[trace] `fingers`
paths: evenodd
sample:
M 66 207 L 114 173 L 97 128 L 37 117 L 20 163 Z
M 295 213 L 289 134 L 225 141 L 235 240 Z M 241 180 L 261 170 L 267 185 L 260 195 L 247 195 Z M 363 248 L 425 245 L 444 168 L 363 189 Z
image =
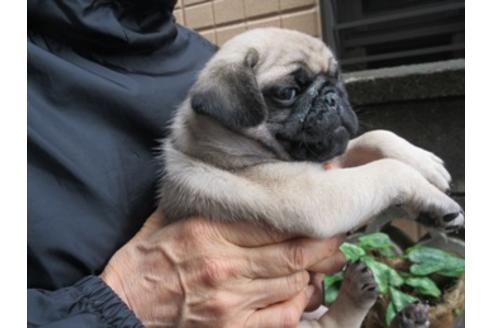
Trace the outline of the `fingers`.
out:
M 260 224 L 253 224 L 249 222 L 236 222 L 232 223 L 224 222 L 218 222 L 217 227 L 222 236 L 228 241 L 240 247 L 258 247 L 272 244 L 284 241 L 292 238 L 292 236 L 280 232 L 268 226 Z
M 270 327 L 274 328 L 283 327 L 297 327 L 306 306 L 314 290 L 313 286 L 308 286 L 293 298 L 287 301 L 273 305 L 255 312 L 251 315 L 245 325 L 247 327 L 264 327 L 268 328 Z
M 313 286 L 314 287 L 314 291 L 306 307 L 305 311 L 313 311 L 315 310 L 322 304 L 324 295 L 323 294 L 322 282 L 324 278 L 324 274 L 316 273 L 310 273 L 310 280 L 309 284 Z
M 338 249 L 334 254 L 328 257 L 323 259 L 317 263 L 307 268 L 310 272 L 315 272 L 319 273 L 332 274 L 338 272 L 342 270 L 346 263 L 346 258 L 344 254 Z
M 288 241 L 272 245 L 245 249 L 245 254 L 248 264 L 248 277 L 252 279 L 259 278 L 269 278 L 285 276 L 297 272 L 313 267 L 316 269 L 324 269 L 331 270 L 335 264 L 338 265 L 340 261 L 340 257 L 338 248 L 343 241 L 343 237 L 339 236 L 328 240 L 315 240 L 303 238 Z M 330 260 L 329 257 L 336 255 L 334 259 Z
M 275 303 L 283 302 L 294 297 L 307 287 L 310 279 L 310 277 L 307 271 L 301 271 L 285 277 L 266 279 L 261 279 L 251 280 L 250 283 L 245 286 L 245 293 L 250 294 L 249 300 L 251 300 L 252 308 L 262 308 Z

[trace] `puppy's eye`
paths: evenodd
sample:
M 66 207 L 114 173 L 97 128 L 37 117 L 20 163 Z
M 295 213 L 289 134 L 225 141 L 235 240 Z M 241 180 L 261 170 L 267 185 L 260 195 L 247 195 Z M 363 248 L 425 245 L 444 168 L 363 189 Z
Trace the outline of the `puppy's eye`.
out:
M 285 88 L 281 88 L 276 90 L 274 94 L 274 96 L 275 100 L 281 104 L 281 105 L 288 106 L 292 105 L 296 100 L 298 95 L 298 89 L 297 89 L 293 87 L 287 87 Z

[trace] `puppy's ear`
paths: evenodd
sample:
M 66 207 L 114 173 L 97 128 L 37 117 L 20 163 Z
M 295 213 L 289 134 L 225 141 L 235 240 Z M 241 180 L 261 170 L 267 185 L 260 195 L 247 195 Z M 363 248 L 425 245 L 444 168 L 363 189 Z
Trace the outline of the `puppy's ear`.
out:
M 256 50 L 250 49 L 243 60 L 238 63 L 217 63 L 209 69 L 208 73 L 201 76 L 191 91 L 191 106 L 196 113 L 207 115 L 218 121 L 225 126 L 232 129 L 238 129 L 256 126 L 260 124 L 266 117 L 266 104 L 255 77 L 254 68 L 258 61 L 259 56 Z

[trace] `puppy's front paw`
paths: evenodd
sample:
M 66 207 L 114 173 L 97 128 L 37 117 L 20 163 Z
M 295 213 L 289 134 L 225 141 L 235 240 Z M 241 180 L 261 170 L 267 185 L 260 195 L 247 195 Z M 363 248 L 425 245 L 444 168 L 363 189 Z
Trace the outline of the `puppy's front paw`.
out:
M 393 320 L 390 327 L 393 328 L 427 328 L 430 326 L 429 315 L 428 311 L 429 307 L 425 304 L 418 302 L 420 303 L 413 303 L 408 305 L 400 311 L 397 315 Z
M 432 153 L 423 149 L 414 146 L 415 150 L 415 158 L 413 159 L 415 167 L 428 181 L 442 191 L 447 192 L 450 190 L 451 175 L 450 174 L 445 167 L 443 160 Z
M 417 221 L 425 225 L 444 229 L 444 231 L 449 232 L 453 232 L 463 227 L 465 223 L 464 212 L 461 208 L 461 210 L 457 212 L 453 212 L 436 217 L 431 213 L 422 213 L 418 216 Z
M 356 144 L 363 149 L 377 149 L 377 152 L 384 158 L 390 158 L 395 159 L 412 167 L 428 180 L 429 182 L 440 190 L 445 192 L 449 190 L 449 184 L 451 181 L 451 176 L 444 166 L 443 160 L 430 152 L 414 145 L 403 138 L 392 132 L 384 130 L 368 131 L 357 139 Z
M 424 224 L 432 227 L 441 228 L 447 231 L 452 231 L 461 228 L 465 222 L 464 212 L 460 205 L 453 199 L 430 183 L 414 170 L 411 170 L 405 173 L 409 174 L 403 179 L 399 183 L 410 186 L 409 190 L 411 190 L 403 202 L 403 206 L 407 211 L 411 217 Z
M 391 132 L 382 130 L 377 130 L 366 133 L 365 144 L 376 145 L 383 157 L 395 159 L 400 161 L 412 167 L 422 175 L 429 182 L 440 190 L 446 192 L 450 189 L 451 176 L 445 167 L 443 160 L 431 152 L 416 146 L 406 140 Z
M 428 181 L 442 191 L 447 192 L 450 190 L 451 175 L 450 174 L 445 167 L 443 160 L 431 152 L 425 150 L 405 141 L 401 146 L 402 148 L 393 152 L 393 157 L 411 166 L 424 176 Z
M 370 308 L 375 303 L 378 296 L 378 288 L 371 269 L 362 261 L 359 260 L 348 265 L 344 275 L 344 279 L 341 288 L 341 292 L 345 293 L 356 306 L 363 308 Z

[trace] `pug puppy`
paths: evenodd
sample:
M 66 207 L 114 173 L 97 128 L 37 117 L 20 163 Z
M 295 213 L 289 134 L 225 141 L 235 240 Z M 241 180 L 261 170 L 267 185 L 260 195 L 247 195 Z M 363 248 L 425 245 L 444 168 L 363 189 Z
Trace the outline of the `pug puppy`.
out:
M 337 61 L 328 47 L 318 39 L 296 31 L 274 28 L 262 28 L 248 31 L 228 41 L 205 66 L 186 99 L 176 112 L 169 137 L 163 142 L 161 158 L 164 170 L 162 175 L 160 205 L 170 222 L 200 215 L 215 220 L 248 220 L 255 224 L 262 224 L 295 236 L 327 238 L 352 230 L 392 205 L 403 204 L 415 218 L 424 212 L 435 226 L 451 229 L 464 225 L 464 213 L 458 204 L 445 193 L 449 188 L 450 177 L 441 159 L 388 131 L 372 131 L 355 138 L 358 127 L 358 120 L 350 105 Z M 363 262 L 350 264 L 338 299 L 319 321 L 304 321 L 301 325 L 317 327 L 359 327 L 378 294 L 371 272 Z M 333 169 L 325 170 L 322 164 L 328 161 Z

